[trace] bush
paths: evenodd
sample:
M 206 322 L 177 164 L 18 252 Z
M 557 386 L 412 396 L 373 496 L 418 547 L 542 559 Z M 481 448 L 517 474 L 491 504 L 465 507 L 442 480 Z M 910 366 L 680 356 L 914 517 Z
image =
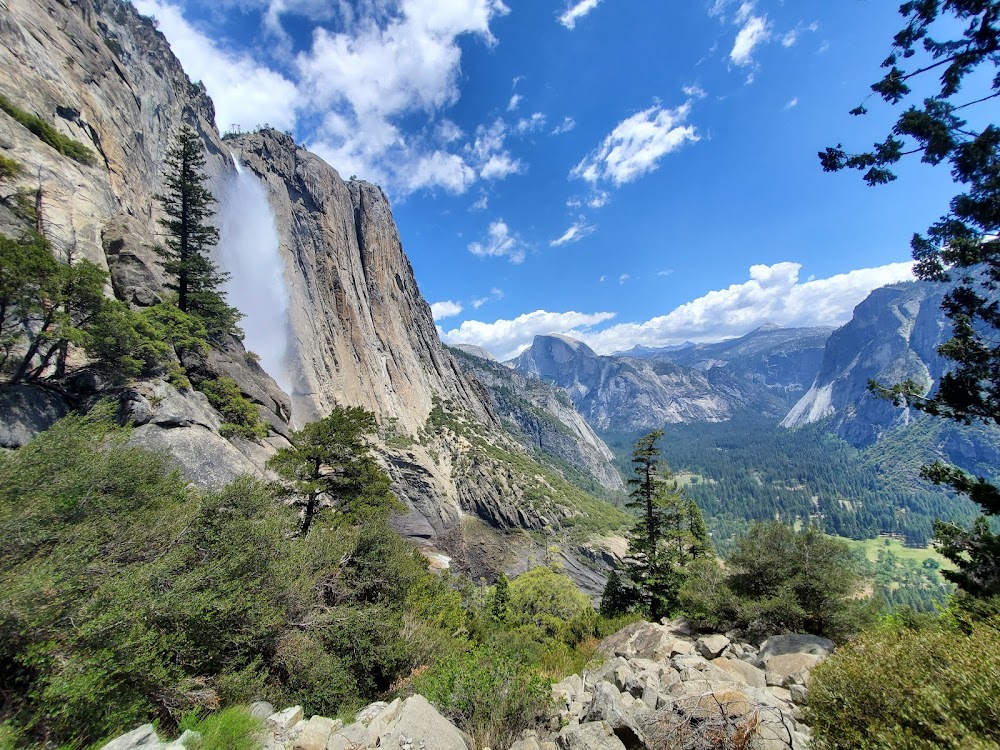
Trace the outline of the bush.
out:
M 510 619 L 514 626 L 534 626 L 546 635 L 574 646 L 592 631 L 595 618 L 595 614 L 588 598 L 578 590 L 569 577 L 548 567 L 538 567 L 519 576 L 510 583 Z
M 21 166 L 16 160 L 0 155 L 0 181 L 5 181 L 14 179 L 19 176 L 23 171 Z
M 972 623 L 967 634 L 940 624 L 916 630 L 893 623 L 874 628 L 835 653 L 813 671 L 805 722 L 813 729 L 812 747 L 821 750 L 848 748 L 878 748 L 882 750 L 916 750 L 938 748 L 957 750 L 986 750 L 1000 745 L 1000 726 L 996 712 L 1000 700 L 1000 620 Z
M 416 688 L 464 731 L 472 735 L 476 747 L 510 747 L 523 731 L 536 723 L 545 710 L 550 693 L 549 682 L 514 653 L 501 648 L 485 646 L 441 661 L 416 680 Z
M 94 163 L 95 159 L 93 151 L 81 143 L 58 132 L 52 125 L 36 115 L 31 114 L 17 107 L 5 97 L 0 94 L 0 108 L 16 121 L 61 154 L 66 156 L 84 165 L 90 165 Z
M 206 395 L 210 403 L 222 416 L 225 421 L 220 428 L 220 434 L 225 437 L 234 435 L 248 439 L 260 439 L 266 437 L 268 432 L 268 425 L 261 420 L 258 407 L 243 395 L 237 383 L 229 377 L 201 380 L 196 387 Z
M 762 638 L 781 632 L 806 632 L 841 640 L 857 632 L 874 619 L 878 602 L 860 597 L 861 579 L 857 562 L 846 544 L 812 529 L 799 532 L 778 522 L 753 525 L 746 535 L 738 539 L 724 573 L 716 563 L 703 561 L 690 566 L 689 578 L 679 594 L 682 605 L 692 618 L 720 631 L 738 627 L 750 638 Z

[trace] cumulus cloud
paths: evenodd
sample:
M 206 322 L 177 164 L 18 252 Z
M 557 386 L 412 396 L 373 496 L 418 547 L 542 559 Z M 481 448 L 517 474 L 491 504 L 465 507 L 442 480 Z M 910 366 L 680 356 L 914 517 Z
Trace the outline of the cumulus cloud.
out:
M 558 17 L 559 23 L 568 29 L 573 30 L 578 20 L 593 11 L 599 4 L 602 0 L 580 0 L 568 8 L 565 12 Z
M 506 360 L 518 354 L 530 345 L 535 336 L 558 333 L 579 337 L 587 330 L 613 318 L 616 314 L 609 312 L 588 313 L 571 312 L 555 313 L 539 310 L 508 320 L 500 320 L 490 323 L 475 321 L 465 321 L 457 328 L 441 332 L 442 340 L 448 344 L 470 343 L 484 347 L 500 360 Z
M 504 219 L 497 219 L 489 225 L 487 236 L 483 241 L 471 243 L 468 248 L 471 253 L 479 257 L 506 257 L 511 263 L 518 264 L 524 261 L 526 250 L 526 246 L 519 236 L 511 232 Z
M 138 12 L 155 17 L 161 30 L 167 38 L 173 51 L 191 78 L 202 81 L 216 106 L 216 124 L 222 131 L 235 124 L 247 129 L 266 122 L 279 129 L 293 129 L 296 123 L 296 111 L 300 98 L 295 84 L 280 74 L 256 62 L 247 55 L 228 52 L 192 26 L 184 18 L 181 8 L 164 0 L 135 0 L 134 4 Z
M 449 317 L 453 317 L 463 312 L 463 305 L 459 302 L 447 300 L 445 301 L 437 302 L 430 305 L 433 317 L 435 321 L 441 320 Z
M 682 92 L 690 99 L 703 99 L 707 97 L 707 92 L 698 84 L 691 85 L 682 87 Z
M 853 309 L 874 289 L 890 283 L 912 279 L 912 263 L 906 262 L 857 270 L 823 279 L 800 280 L 801 263 L 782 262 L 771 265 L 755 265 L 750 268 L 748 281 L 720 290 L 712 291 L 663 315 L 641 323 L 622 323 L 597 332 L 586 332 L 581 338 L 599 352 L 606 353 L 628 349 L 635 345 L 662 346 L 688 341 L 715 341 L 742 335 L 768 322 L 788 327 L 841 325 L 850 319 Z
M 699 141 L 699 136 L 694 126 L 685 124 L 691 112 L 691 101 L 670 110 L 657 104 L 635 114 L 619 123 L 597 148 L 572 169 L 570 175 L 594 183 L 602 180 L 611 181 L 617 186 L 630 182 L 657 169 L 663 156 L 677 150 L 687 143 Z
M 627 350 L 636 345 L 662 346 L 690 341 L 707 342 L 740 336 L 768 322 L 787 327 L 838 326 L 848 321 L 854 308 L 874 289 L 888 284 L 912 279 L 912 263 L 907 262 L 856 270 L 822 279 L 800 281 L 801 263 L 782 262 L 771 265 L 755 265 L 750 268 L 748 281 L 720 290 L 712 291 L 667 313 L 644 322 L 620 323 L 598 330 L 599 326 L 615 317 L 614 313 L 554 313 L 541 310 L 525 314 L 511 320 L 498 320 L 494 322 L 466 321 L 458 328 L 445 334 L 447 343 L 474 343 L 485 347 L 504 360 L 528 346 L 535 334 L 560 333 L 582 340 L 600 353 Z
M 507 111 L 514 111 L 519 107 L 520 103 L 523 99 L 522 95 L 515 93 L 510 98 L 507 108 Z
M 596 226 L 586 224 L 585 217 L 581 216 L 578 220 L 571 225 L 559 238 L 553 240 L 549 243 L 551 247 L 557 247 L 576 242 L 591 234 L 596 230 Z
M 619 284 L 622 285 L 624 284 L 631 279 L 630 275 L 626 273 L 624 273 L 620 275 L 619 280 Z

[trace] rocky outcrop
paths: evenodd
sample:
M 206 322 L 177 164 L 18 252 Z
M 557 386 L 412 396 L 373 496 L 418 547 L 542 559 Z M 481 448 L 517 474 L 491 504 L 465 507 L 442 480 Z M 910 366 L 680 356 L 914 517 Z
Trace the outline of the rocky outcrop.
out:
M 668 423 L 725 421 L 733 415 L 733 405 L 730 399 L 716 388 L 703 373 L 667 363 L 614 357 L 600 356 L 583 343 L 561 335 L 535 336 L 532 346 L 511 362 L 518 371 L 544 379 L 565 389 L 581 414 L 598 430 L 632 432 L 658 428 Z
M 503 366 L 479 347 L 457 346 L 456 358 L 463 371 L 485 386 L 494 409 L 513 436 L 527 448 L 553 458 L 562 465 L 584 471 L 607 490 L 620 490 L 625 486 L 613 462 L 613 454 L 576 409 L 563 390 L 545 381 L 526 376 L 511 368 Z
M 41 192 L 41 225 L 57 256 L 88 259 L 110 272 L 110 293 L 138 308 L 155 304 L 165 298 L 164 277 L 153 248 L 159 240 L 157 193 L 161 192 L 162 166 L 173 136 L 183 123 L 197 130 L 206 148 L 208 176 L 218 181 L 233 173 L 233 164 L 214 126 L 214 107 L 201 86 L 190 81 L 153 22 L 118 0 L 9 0 L 0 12 L 0 93 L 20 108 L 41 115 L 59 131 L 91 148 L 96 157 L 93 165 L 83 165 L 58 153 L 7 115 L 0 111 L 0 152 L 22 164 L 22 175 L 12 188 Z M 100 396 L 122 397 L 124 411 L 142 417 L 132 439 L 139 445 L 170 450 L 190 480 L 212 486 L 245 472 L 263 474 L 264 462 L 288 432 L 289 398 L 246 352 L 241 342 L 231 338 L 202 360 L 184 362 L 204 377 L 232 377 L 247 397 L 259 405 L 262 417 L 271 427 L 271 438 L 261 444 L 222 438 L 218 433 L 219 416 L 196 393 L 172 394 L 157 402 L 169 386 L 158 380 L 136 385 L 141 398 L 153 399 L 142 406 L 130 394 L 101 388 L 98 381 L 61 384 L 66 398 L 33 396 L 34 410 L 11 409 L 5 421 L 23 413 L 16 442 L 23 442 L 25 424 L 31 437 L 72 406 L 85 405 Z M 159 419 L 170 402 L 187 404 L 188 417 Z M 5 207 L 0 217 L 8 233 L 18 233 L 17 218 Z
M 554 710 L 545 729 L 526 735 L 516 749 L 562 748 L 632 749 L 717 747 L 741 737 L 739 746 L 797 750 L 807 748 L 810 733 L 799 708 L 808 695 L 809 669 L 832 652 L 833 644 L 825 639 L 801 635 L 777 636 L 764 642 L 760 649 L 719 634 L 696 635 L 687 622 L 682 619 L 662 624 L 643 622 L 632 624 L 600 643 L 599 651 L 606 656 L 604 663 L 582 675 L 574 675 L 552 686 Z

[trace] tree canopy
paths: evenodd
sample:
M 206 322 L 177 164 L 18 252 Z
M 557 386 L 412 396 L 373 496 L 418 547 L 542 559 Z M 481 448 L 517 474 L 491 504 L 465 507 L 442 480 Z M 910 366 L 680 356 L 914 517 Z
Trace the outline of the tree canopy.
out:
M 995 123 L 981 124 L 983 112 L 973 109 L 1000 97 L 1000 2 L 984 0 L 912 0 L 899 6 L 906 25 L 895 35 L 890 53 L 882 64 L 887 73 L 871 87 L 873 94 L 893 106 L 914 100 L 913 86 L 937 75 L 930 94 L 902 111 L 889 135 L 869 151 L 849 154 L 839 145 L 818 154 L 825 171 L 860 170 L 867 185 L 883 185 L 896 179 L 895 165 L 910 154 L 933 166 L 946 164 L 961 191 L 950 202 L 949 211 L 922 233 L 914 234 L 911 243 L 917 277 L 951 284 L 942 306 L 952 326 L 952 336 L 938 350 L 952 365 L 930 395 L 912 380 L 887 388 L 872 384 L 882 394 L 906 399 L 918 409 L 966 424 L 977 422 L 1000 425 L 1000 161 L 1000 130 Z M 943 550 L 959 568 L 948 576 L 972 593 L 1000 593 L 1000 541 L 983 522 L 968 530 L 950 523 L 937 528 Z M 1000 513 L 1000 488 L 940 463 L 925 467 L 924 477 L 968 494 L 990 514 Z M 855 116 L 868 114 L 865 103 L 851 111 Z

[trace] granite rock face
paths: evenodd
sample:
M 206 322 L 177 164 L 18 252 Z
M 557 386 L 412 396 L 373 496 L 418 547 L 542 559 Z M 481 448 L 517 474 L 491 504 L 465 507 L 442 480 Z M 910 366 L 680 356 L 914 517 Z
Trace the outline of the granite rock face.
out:
M 667 363 L 598 355 L 586 344 L 562 335 L 536 336 L 532 346 L 511 362 L 516 370 L 554 383 L 566 390 L 576 407 L 592 426 L 601 430 L 632 432 L 658 428 L 668 423 L 725 421 L 733 415 L 733 405 L 730 398 L 713 386 L 704 373 Z

